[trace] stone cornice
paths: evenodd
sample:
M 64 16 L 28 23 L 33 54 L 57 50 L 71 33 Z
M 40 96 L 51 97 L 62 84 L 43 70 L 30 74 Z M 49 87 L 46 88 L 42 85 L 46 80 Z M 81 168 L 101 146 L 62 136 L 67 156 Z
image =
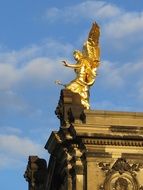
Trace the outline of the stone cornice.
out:
M 119 140 L 115 139 L 117 140 L 109 139 L 97 139 L 85 138 L 87 139 L 82 139 L 82 141 L 86 146 L 86 144 L 91 145 L 102 145 L 106 146 L 104 145 L 113 146 L 132 146 L 139 147 L 143 147 L 143 141 L 139 141 L 123 140 Z

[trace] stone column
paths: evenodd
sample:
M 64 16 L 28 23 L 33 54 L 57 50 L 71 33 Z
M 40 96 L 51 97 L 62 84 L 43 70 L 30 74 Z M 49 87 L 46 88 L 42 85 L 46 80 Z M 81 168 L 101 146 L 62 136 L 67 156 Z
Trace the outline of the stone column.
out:
M 78 147 L 78 145 L 73 145 L 73 151 L 72 166 L 71 172 L 72 178 L 72 190 L 84 190 L 84 165 L 83 167 L 82 157 L 83 153 L 81 151 Z

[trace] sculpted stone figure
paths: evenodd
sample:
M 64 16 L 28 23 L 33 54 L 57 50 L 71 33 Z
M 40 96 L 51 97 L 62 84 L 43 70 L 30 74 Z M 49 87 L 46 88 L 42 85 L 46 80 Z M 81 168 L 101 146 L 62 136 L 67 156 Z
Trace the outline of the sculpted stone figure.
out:
M 100 59 L 99 39 L 100 31 L 99 32 L 99 27 L 95 22 L 92 26 L 92 27 L 89 34 L 88 39 L 84 44 L 82 52 L 77 50 L 73 52 L 74 60 L 75 58 L 76 62 L 75 64 L 70 64 L 65 61 L 63 61 L 64 66 L 74 69 L 76 74 L 76 78 L 69 83 L 70 84 L 65 85 L 65 87 L 75 93 L 78 93 L 81 97 L 81 102 L 86 109 L 89 109 L 90 105 L 89 104 L 89 92 L 90 86 L 92 86 L 94 84 L 97 73 L 96 72 L 99 65 Z

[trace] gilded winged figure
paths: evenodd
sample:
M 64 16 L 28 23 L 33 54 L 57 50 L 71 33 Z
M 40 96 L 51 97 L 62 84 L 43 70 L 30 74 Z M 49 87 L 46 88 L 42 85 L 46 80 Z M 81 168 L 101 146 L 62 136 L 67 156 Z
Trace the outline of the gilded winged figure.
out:
M 84 43 L 82 51 L 75 50 L 73 53 L 74 58 L 76 61 L 76 63 L 74 64 L 70 64 L 65 61 L 63 61 L 64 66 L 71 68 L 73 68 L 76 74 L 76 78 L 69 83 L 70 84 L 65 85 L 65 88 L 70 90 L 75 93 L 77 93 L 79 94 L 81 98 L 81 102 L 83 106 L 87 109 L 89 109 L 90 105 L 89 104 L 89 94 L 90 86 L 92 86 L 94 84 L 96 76 L 97 76 L 97 69 L 100 63 L 100 52 L 99 43 L 100 29 L 97 23 L 93 23 L 91 30 L 90 30 L 88 38 L 86 42 Z

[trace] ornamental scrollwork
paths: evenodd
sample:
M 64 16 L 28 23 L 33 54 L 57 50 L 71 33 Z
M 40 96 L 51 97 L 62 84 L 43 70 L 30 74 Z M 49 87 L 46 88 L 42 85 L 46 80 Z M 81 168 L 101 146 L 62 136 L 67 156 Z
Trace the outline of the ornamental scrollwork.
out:
M 99 166 L 105 173 L 105 178 L 104 183 L 100 186 L 99 190 L 142 190 L 143 188 L 143 186 L 139 186 L 139 184 L 136 177 L 137 173 L 138 172 L 143 168 L 143 164 L 141 163 L 137 163 L 129 164 L 126 159 L 122 158 L 120 158 L 115 161 L 115 162 L 112 166 L 112 168 L 110 163 L 105 163 L 101 162 L 100 161 Z

